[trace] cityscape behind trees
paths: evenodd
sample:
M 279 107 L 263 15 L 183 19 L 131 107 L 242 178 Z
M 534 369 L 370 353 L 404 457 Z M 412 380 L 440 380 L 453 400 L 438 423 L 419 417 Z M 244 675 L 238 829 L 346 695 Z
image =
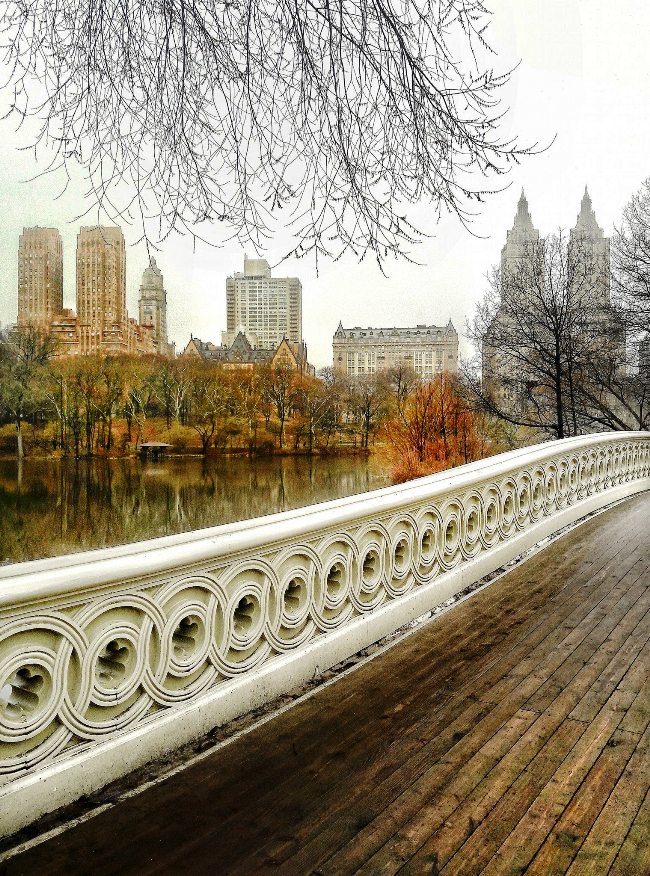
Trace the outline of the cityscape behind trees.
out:
M 647 181 L 631 200 L 611 243 L 599 226 L 586 189 L 575 228 L 542 237 L 536 229 L 523 191 L 498 267 L 489 274 L 487 290 L 467 331 L 479 355 L 458 367 L 458 336 L 453 325 L 344 329 L 341 320 L 333 336 L 333 366 L 315 374 L 302 335 L 302 289 L 298 278 L 274 278 L 265 259 L 244 259 L 244 270 L 227 281 L 227 327 L 220 346 L 192 338 L 178 359 L 167 341 L 166 296 L 161 272 L 153 259 L 140 286 L 139 324 L 126 315 L 123 246 L 112 228 L 122 266 L 112 272 L 82 249 L 78 257 L 75 347 L 65 335 L 57 259 L 60 246 L 54 229 L 27 229 L 21 238 L 18 327 L 2 340 L 0 398 L 3 420 L 1 452 L 55 453 L 71 457 L 133 453 L 149 440 L 163 442 L 176 452 L 301 453 L 380 452 L 397 481 L 464 463 L 520 444 L 604 429 L 645 429 L 650 425 L 650 346 L 646 329 L 650 296 L 650 198 Z M 148 334 L 149 344 L 139 349 L 115 342 L 109 327 L 121 324 Z M 109 234 L 81 229 L 96 251 L 116 245 Z M 44 268 L 54 289 L 37 295 Z M 54 269 L 34 254 L 35 242 L 54 264 Z
M 626 211 L 623 227 L 614 234 L 614 265 L 610 257 L 610 241 L 599 226 L 586 188 L 576 223 L 569 235 L 562 231 L 542 237 L 534 226 L 523 191 L 515 220 L 502 251 L 501 264 L 490 273 L 487 292 L 468 331 L 481 357 L 480 366 L 466 367 L 467 385 L 472 388 L 478 409 L 526 430 L 525 434 L 559 438 L 601 430 L 642 429 L 650 427 L 650 393 L 647 351 L 648 298 L 640 284 L 644 269 L 642 261 L 638 261 L 639 276 L 631 273 L 626 256 L 633 245 L 642 246 L 648 235 L 638 215 L 644 198 L 635 195 Z M 637 213 L 633 231 L 630 226 L 633 207 Z

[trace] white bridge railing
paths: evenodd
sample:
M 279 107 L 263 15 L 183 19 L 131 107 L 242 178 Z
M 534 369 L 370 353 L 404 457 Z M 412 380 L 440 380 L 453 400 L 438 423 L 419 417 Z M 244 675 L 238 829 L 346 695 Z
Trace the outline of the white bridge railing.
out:
M 567 439 L 505 454 L 407 484 L 240 523 L 98 551 L 0 568 L 0 783 L 0 833 L 13 831 L 44 813 L 89 792 L 324 670 L 436 605 L 554 531 L 599 507 L 650 487 L 650 436 L 646 433 L 614 433 Z

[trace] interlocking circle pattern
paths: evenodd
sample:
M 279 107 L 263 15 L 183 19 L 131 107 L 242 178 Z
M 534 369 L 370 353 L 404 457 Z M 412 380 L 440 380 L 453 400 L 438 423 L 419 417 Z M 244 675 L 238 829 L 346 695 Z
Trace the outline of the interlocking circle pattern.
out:
M 259 666 L 406 594 L 517 535 L 538 521 L 591 496 L 650 475 L 650 439 L 591 442 L 584 450 L 562 453 L 492 480 L 479 477 L 471 488 L 360 520 L 340 530 L 321 529 L 302 541 L 271 545 L 253 556 L 219 560 L 155 583 L 148 581 L 79 594 L 63 607 L 45 606 L 23 611 L 16 608 L 0 622 L 0 780 L 8 781 L 79 746 L 97 742 L 152 718 L 158 712 L 193 700 L 228 679 L 255 671 Z

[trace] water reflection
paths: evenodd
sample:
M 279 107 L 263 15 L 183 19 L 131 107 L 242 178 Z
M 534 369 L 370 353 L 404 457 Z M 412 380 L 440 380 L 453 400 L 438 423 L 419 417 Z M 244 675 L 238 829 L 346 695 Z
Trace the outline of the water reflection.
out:
M 363 458 L 328 459 L 297 457 L 265 460 L 228 459 L 212 460 L 188 458 L 149 463 L 130 459 L 78 461 L 26 460 L 20 469 L 15 461 L 0 461 L 0 560 L 15 562 L 144 539 L 257 516 L 374 489 L 389 483 L 384 472 Z

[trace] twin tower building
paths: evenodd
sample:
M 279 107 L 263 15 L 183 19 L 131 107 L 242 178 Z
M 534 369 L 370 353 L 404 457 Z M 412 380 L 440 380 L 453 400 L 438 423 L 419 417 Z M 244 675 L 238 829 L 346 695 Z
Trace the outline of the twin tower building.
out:
M 585 268 L 591 276 L 586 279 L 593 305 L 606 308 L 610 306 L 610 240 L 604 234 L 603 230 L 598 224 L 589 193 L 586 186 L 575 225 L 570 231 L 569 250 L 574 252 L 574 259 L 583 260 Z M 539 231 L 534 227 L 527 200 L 522 188 L 513 226 L 507 233 L 506 242 L 501 251 L 501 272 L 503 281 L 507 282 L 508 274 L 516 275 L 520 263 L 530 259 L 531 249 L 541 241 Z
M 18 328 L 32 326 L 53 336 L 57 342 L 57 352 L 62 355 L 97 353 L 143 355 L 148 354 L 173 355 L 174 349 L 167 339 L 167 308 L 163 277 L 153 257 L 143 275 L 139 293 L 138 321 L 129 317 L 126 306 L 126 253 L 124 237 L 120 227 L 82 227 L 77 238 L 76 263 L 76 315 L 72 310 L 63 308 L 63 249 L 61 236 L 57 228 L 24 228 L 19 241 L 18 264 Z

